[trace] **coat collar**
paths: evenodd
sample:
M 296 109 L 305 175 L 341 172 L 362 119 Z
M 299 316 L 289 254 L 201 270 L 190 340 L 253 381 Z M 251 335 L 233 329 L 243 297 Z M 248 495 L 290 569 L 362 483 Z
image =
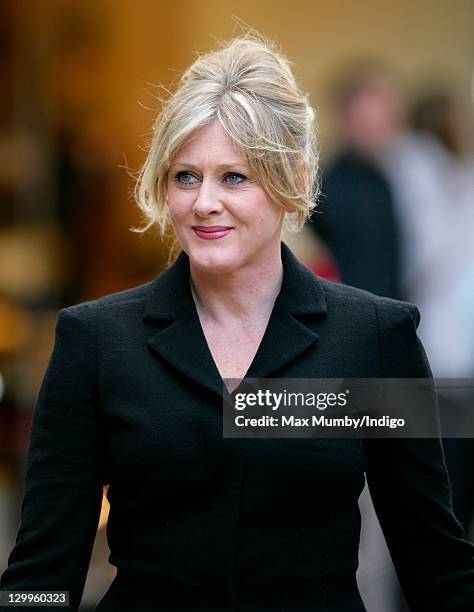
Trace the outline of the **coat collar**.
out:
M 167 362 L 189 377 L 220 395 L 224 392 L 223 383 L 207 344 L 199 319 L 189 284 L 189 257 L 182 251 L 174 263 L 153 280 L 145 304 L 143 319 L 148 322 L 160 322 L 160 330 L 148 340 L 151 349 Z M 245 378 L 268 377 L 300 354 L 315 342 L 319 336 L 297 318 L 306 315 L 325 315 L 326 303 L 322 287 L 317 277 L 295 257 L 286 244 L 281 242 L 281 251 L 283 270 L 282 286 L 275 302 L 264 336 Z

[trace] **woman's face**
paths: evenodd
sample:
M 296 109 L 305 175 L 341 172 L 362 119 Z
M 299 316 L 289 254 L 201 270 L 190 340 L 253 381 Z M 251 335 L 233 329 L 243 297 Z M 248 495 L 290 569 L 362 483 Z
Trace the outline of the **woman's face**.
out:
M 175 231 L 183 249 L 189 256 L 191 264 L 201 269 L 214 273 L 225 273 L 232 272 L 248 264 L 254 264 L 280 252 L 280 237 L 284 210 L 271 201 L 260 185 L 256 183 L 247 164 L 240 156 L 230 136 L 216 120 L 197 132 L 178 152 L 172 162 L 168 175 L 167 201 Z

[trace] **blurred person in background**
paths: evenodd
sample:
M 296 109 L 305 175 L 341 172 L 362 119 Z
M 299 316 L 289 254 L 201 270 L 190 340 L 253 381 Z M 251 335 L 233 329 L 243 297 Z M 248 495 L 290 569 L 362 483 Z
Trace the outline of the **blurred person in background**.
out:
M 474 224 L 474 164 L 471 157 L 464 154 L 461 130 L 467 130 L 470 124 L 469 117 L 461 118 L 460 107 L 450 94 L 440 93 L 421 95 L 412 108 L 411 119 L 384 150 L 381 160 L 393 190 L 401 232 L 401 280 L 403 292 L 407 299 L 417 304 L 422 314 L 420 332 L 436 377 L 468 377 L 473 375 L 472 348 L 473 342 L 465 332 L 463 318 L 452 321 L 450 306 L 455 307 L 456 296 L 464 284 L 471 282 L 472 276 L 468 271 L 474 260 L 474 242 L 471 237 Z
M 468 151 L 473 142 L 472 117 L 448 87 L 438 87 L 421 93 L 411 106 L 409 126 L 396 137 L 385 152 L 383 160 L 395 194 L 398 213 L 403 230 L 402 284 L 407 299 L 417 304 L 421 312 L 420 334 L 432 366 L 434 376 L 440 378 L 472 378 L 474 373 L 474 157 Z M 468 528 L 474 512 L 474 443 L 468 439 L 445 438 L 443 442 L 453 490 L 454 509 L 460 521 Z M 462 417 L 455 412 L 457 403 L 449 400 L 449 392 L 445 391 L 439 406 L 442 423 Z
M 316 212 L 312 216 L 310 226 L 329 249 L 335 260 L 342 282 L 385 296 L 401 299 L 399 272 L 399 230 L 390 186 L 379 164 L 380 151 L 398 130 L 401 117 L 400 99 L 392 83 L 381 66 L 377 62 L 367 61 L 346 68 L 332 86 L 332 103 L 335 116 L 338 141 L 338 149 L 332 160 L 323 171 L 321 190 L 322 196 Z

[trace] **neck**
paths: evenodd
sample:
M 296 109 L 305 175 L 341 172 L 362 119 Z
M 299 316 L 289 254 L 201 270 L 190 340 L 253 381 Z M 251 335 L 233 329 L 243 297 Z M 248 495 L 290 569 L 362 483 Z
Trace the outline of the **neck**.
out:
M 267 317 L 272 310 L 275 301 L 280 291 L 283 277 L 283 267 L 281 259 L 280 242 L 267 253 L 261 253 L 258 260 L 249 263 L 232 272 L 225 274 L 214 274 L 190 265 L 191 285 L 194 300 L 199 313 L 217 324 L 226 324 L 231 320 L 249 321 Z

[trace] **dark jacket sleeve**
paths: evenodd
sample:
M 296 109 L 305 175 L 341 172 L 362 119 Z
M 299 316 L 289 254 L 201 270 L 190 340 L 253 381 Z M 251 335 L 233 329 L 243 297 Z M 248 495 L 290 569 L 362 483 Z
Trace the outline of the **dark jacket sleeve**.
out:
M 453 512 L 450 487 L 440 438 L 400 439 L 374 439 L 366 441 L 368 456 L 367 480 L 372 499 L 406 598 L 412 612 L 472 612 L 474 608 L 474 547 L 464 539 L 464 532 Z M 387 378 L 431 378 L 431 372 L 424 350 L 416 332 L 420 317 L 416 306 L 385 301 L 377 304 L 382 369 L 381 376 Z M 437 412 L 435 402 L 432 411 Z
M 4 591 L 33 590 L 69 590 L 70 602 L 69 610 L 77 610 L 81 599 L 101 509 L 102 491 L 101 430 L 97 415 L 96 326 L 93 310 L 87 304 L 59 310 L 56 327 L 54 348 L 40 390 L 34 413 L 26 466 L 26 476 L 21 511 L 21 519 L 15 545 L 8 559 L 8 566 L 0 580 L 0 589 Z M 51 610 L 51 606 L 34 609 Z M 0 611 L 13 609 L 0 606 Z

